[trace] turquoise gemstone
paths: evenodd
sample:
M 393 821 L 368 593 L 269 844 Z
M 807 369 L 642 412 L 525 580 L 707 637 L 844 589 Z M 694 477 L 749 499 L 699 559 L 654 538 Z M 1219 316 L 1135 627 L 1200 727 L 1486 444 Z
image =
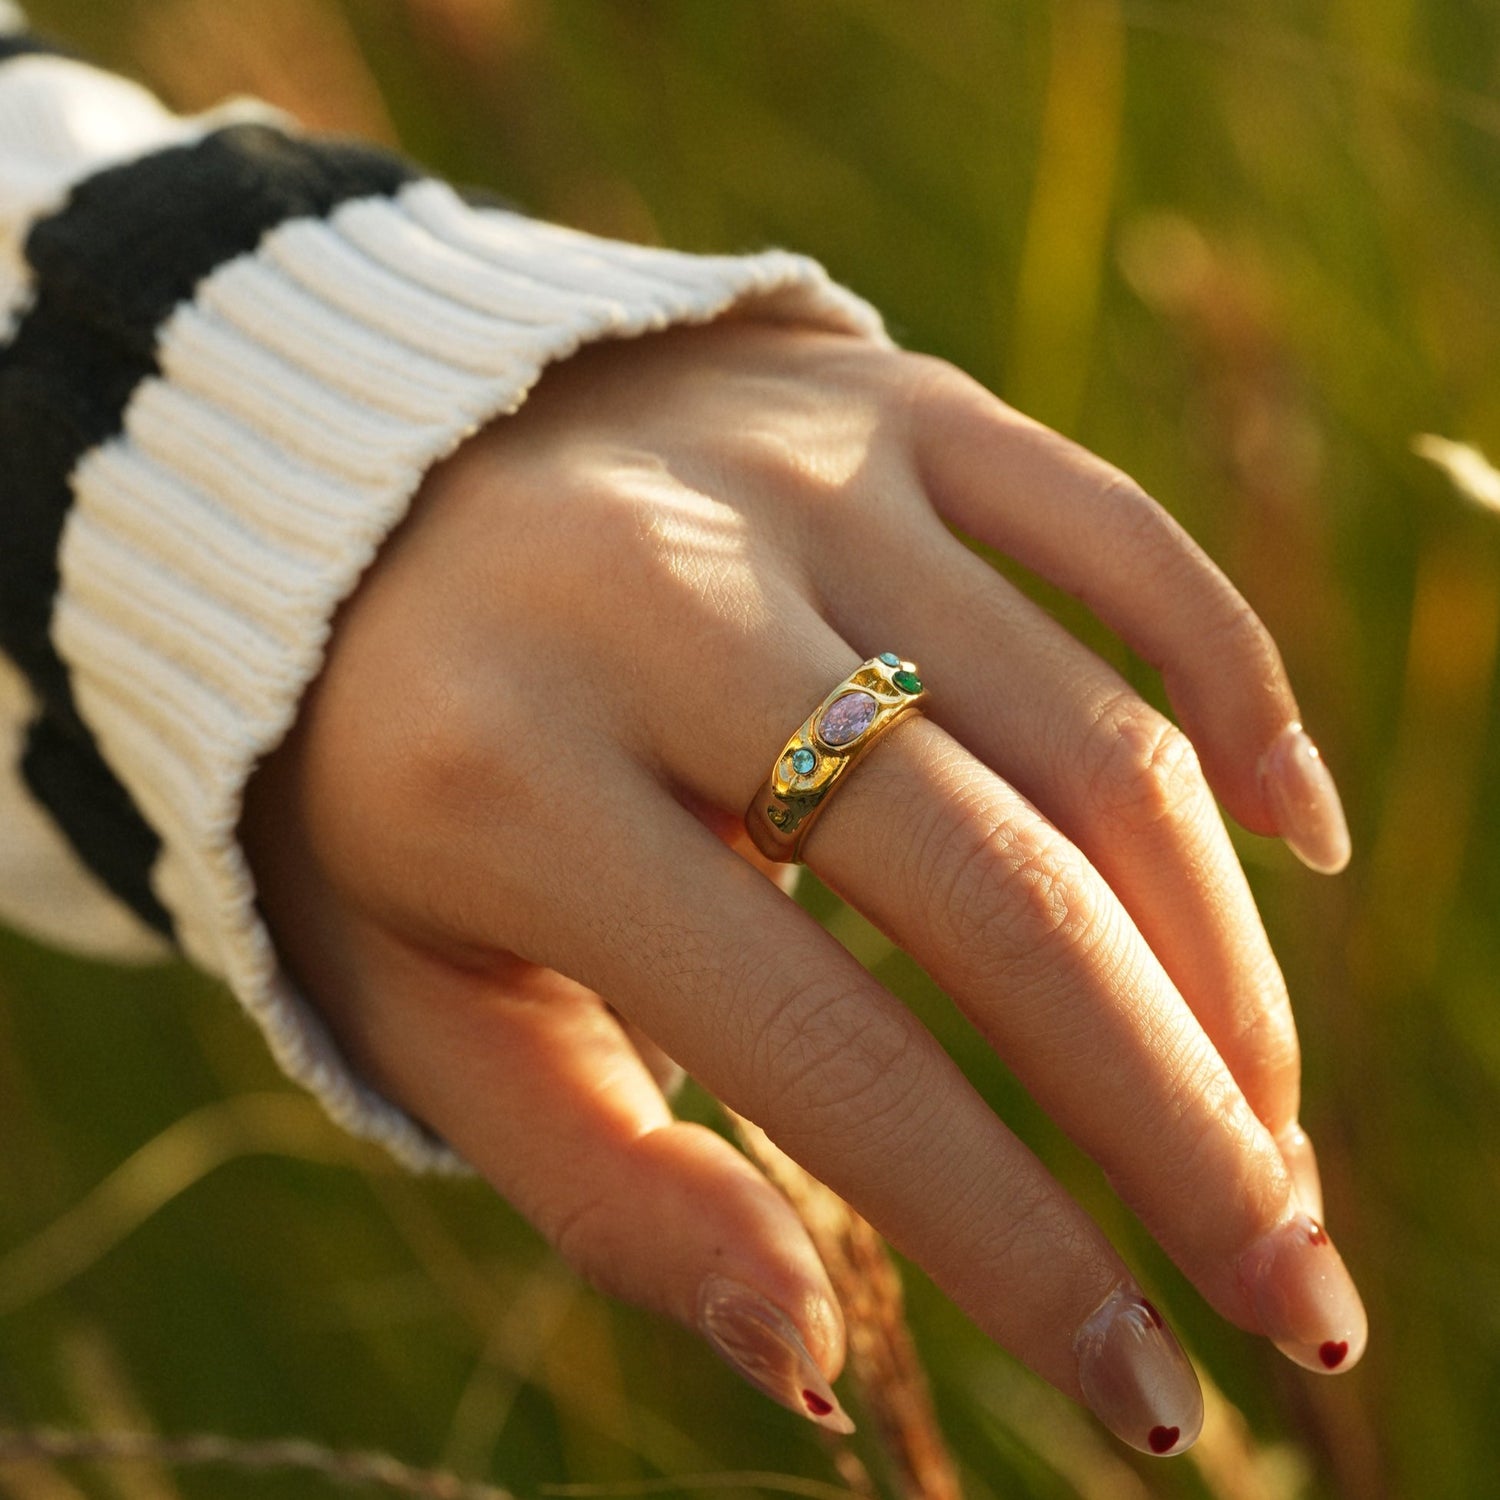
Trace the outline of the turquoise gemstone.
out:
M 816 756 L 813 751 L 806 748 L 799 748 L 792 752 L 791 760 L 794 770 L 800 774 L 807 774 L 816 766 Z
M 887 666 L 894 667 L 899 667 L 901 663 L 901 659 L 893 653 L 889 652 L 882 652 L 878 659 Z
M 893 681 L 904 693 L 915 694 L 922 690 L 922 681 L 911 672 L 901 671 L 894 674 Z

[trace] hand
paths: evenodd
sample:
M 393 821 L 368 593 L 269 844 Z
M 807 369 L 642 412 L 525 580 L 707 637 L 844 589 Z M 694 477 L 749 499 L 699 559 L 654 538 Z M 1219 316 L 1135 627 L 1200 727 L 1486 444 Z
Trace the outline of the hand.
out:
M 252 781 L 243 832 L 280 954 L 366 1076 L 456 1148 L 595 1284 L 697 1326 L 757 1385 L 828 1426 L 847 1423 L 828 1385 L 843 1360 L 841 1314 L 800 1223 L 748 1162 L 709 1130 L 675 1122 L 647 1063 L 673 1058 L 867 1216 L 995 1338 L 1142 1450 L 1177 1452 L 1197 1436 L 1202 1404 L 1191 1368 L 1105 1237 L 973 1091 L 931 1035 L 778 887 L 743 832 L 740 817 L 793 728 L 859 660 L 889 649 L 917 662 L 931 696 L 880 740 L 834 794 L 802 851 L 812 869 L 934 975 L 1221 1314 L 1315 1370 L 1349 1368 L 1364 1349 L 1366 1320 L 1354 1287 L 1322 1229 L 1313 1151 L 1297 1126 L 1300 1061 L 1285 988 L 1209 790 L 1249 829 L 1284 835 L 1315 867 L 1338 868 L 1349 852 L 1335 791 L 1305 735 L 1273 641 L 1235 590 L 1168 516 L 1115 469 L 1006 407 L 946 364 L 835 335 L 731 322 L 590 348 L 547 373 L 524 408 L 477 435 L 430 475 L 410 514 L 337 620 L 326 664 L 291 736 Z M 1078 595 L 1163 674 L 1184 734 L 950 533 L 946 520 Z

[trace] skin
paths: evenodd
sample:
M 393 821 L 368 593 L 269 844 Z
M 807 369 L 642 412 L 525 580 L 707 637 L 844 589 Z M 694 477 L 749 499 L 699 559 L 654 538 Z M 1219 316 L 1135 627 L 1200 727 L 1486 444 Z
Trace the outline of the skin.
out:
M 1223 1317 L 1256 1331 L 1256 1310 L 1236 1270 L 1240 1256 L 1297 1208 L 1277 1137 L 1297 1121 L 1300 1061 L 1285 987 L 1214 801 L 1257 833 L 1277 832 L 1256 766 L 1298 711 L 1274 644 L 1241 597 L 1175 523 L 1118 470 L 1010 409 L 945 363 L 826 333 L 730 322 L 589 348 L 546 374 L 524 408 L 484 429 L 429 475 L 409 517 L 338 617 L 327 659 L 291 737 L 254 776 L 242 831 L 280 952 L 360 1070 L 468 1158 L 583 1274 L 608 1291 L 691 1322 L 705 1275 L 732 1276 L 783 1308 L 828 1376 L 842 1364 L 842 1326 L 821 1264 L 782 1198 L 722 1139 L 673 1119 L 652 1072 L 667 1054 L 768 1134 L 918 1260 L 978 1324 L 1061 1390 L 1079 1396 L 1074 1331 L 1129 1273 L 1105 1237 L 976 1095 L 927 1031 L 794 902 L 742 832 L 742 813 L 793 727 L 859 660 L 889 648 L 917 662 L 930 690 L 927 711 L 896 724 L 833 797 L 802 851 L 812 869 L 933 973 L 1059 1123 L 1099 1161 L 1122 1196 Z M 1078 595 L 1163 673 L 1182 731 L 963 545 L 952 529 L 980 538 Z

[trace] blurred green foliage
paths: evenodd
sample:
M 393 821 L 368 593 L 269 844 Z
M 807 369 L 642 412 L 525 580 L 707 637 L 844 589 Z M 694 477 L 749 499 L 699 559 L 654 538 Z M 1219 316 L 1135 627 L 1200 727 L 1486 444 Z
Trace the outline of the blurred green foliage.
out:
M 915 1272 L 909 1297 L 947 1431 L 973 1496 L 1490 1496 L 1500 1472 L 1500 1131 L 1497 1127 L 1500 802 L 1495 663 L 1500 630 L 1500 516 L 1469 503 L 1410 446 L 1425 431 L 1500 451 L 1500 12 L 1486 0 L 953 0 L 941 6 L 857 0 L 32 0 L 34 18 L 191 108 L 236 88 L 268 95 L 319 125 L 398 139 L 433 168 L 594 231 L 714 251 L 782 245 L 809 252 L 881 307 L 904 344 L 941 354 L 1137 475 L 1178 515 L 1244 589 L 1275 633 L 1351 812 L 1357 861 L 1342 879 L 1318 880 L 1270 842 L 1239 841 L 1302 1020 L 1307 1076 L 1304 1117 L 1323 1157 L 1331 1222 L 1371 1307 L 1371 1351 L 1349 1378 L 1314 1380 L 1214 1317 L 909 962 L 809 880 L 805 901 L 930 1022 L 989 1095 L 1106 1226 L 1169 1309 L 1202 1369 L 1249 1425 L 1202 1461 L 1138 1462 L 983 1339 Z M 754 1470 L 841 1484 L 817 1433 L 741 1388 L 689 1335 L 582 1290 L 514 1216 L 473 1185 L 411 1180 L 343 1139 L 281 1082 L 231 1002 L 187 971 L 113 972 L 0 935 L 0 1422 L 307 1436 L 490 1477 L 526 1497 L 554 1484 Z M 0 1470 L 0 1494 L 39 1499 L 322 1495 L 310 1478 L 45 1466 Z M 1074 606 L 1039 588 L 1075 629 L 1161 701 L 1154 683 Z M 144 1147 L 143 1194 L 90 1192 Z M 741 1495 L 750 1485 L 700 1480 L 677 1488 Z M 881 1461 L 867 1432 L 854 1445 L 878 1477 Z

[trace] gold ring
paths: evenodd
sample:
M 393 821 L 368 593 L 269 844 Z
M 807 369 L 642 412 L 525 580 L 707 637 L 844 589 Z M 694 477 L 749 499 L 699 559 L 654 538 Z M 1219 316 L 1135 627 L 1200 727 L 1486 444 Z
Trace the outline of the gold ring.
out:
M 761 852 L 777 862 L 798 862 L 802 844 L 834 787 L 889 728 L 908 712 L 918 708 L 927 693 L 913 663 L 887 651 L 865 661 L 834 687 L 789 739 L 745 814 L 746 829 Z

